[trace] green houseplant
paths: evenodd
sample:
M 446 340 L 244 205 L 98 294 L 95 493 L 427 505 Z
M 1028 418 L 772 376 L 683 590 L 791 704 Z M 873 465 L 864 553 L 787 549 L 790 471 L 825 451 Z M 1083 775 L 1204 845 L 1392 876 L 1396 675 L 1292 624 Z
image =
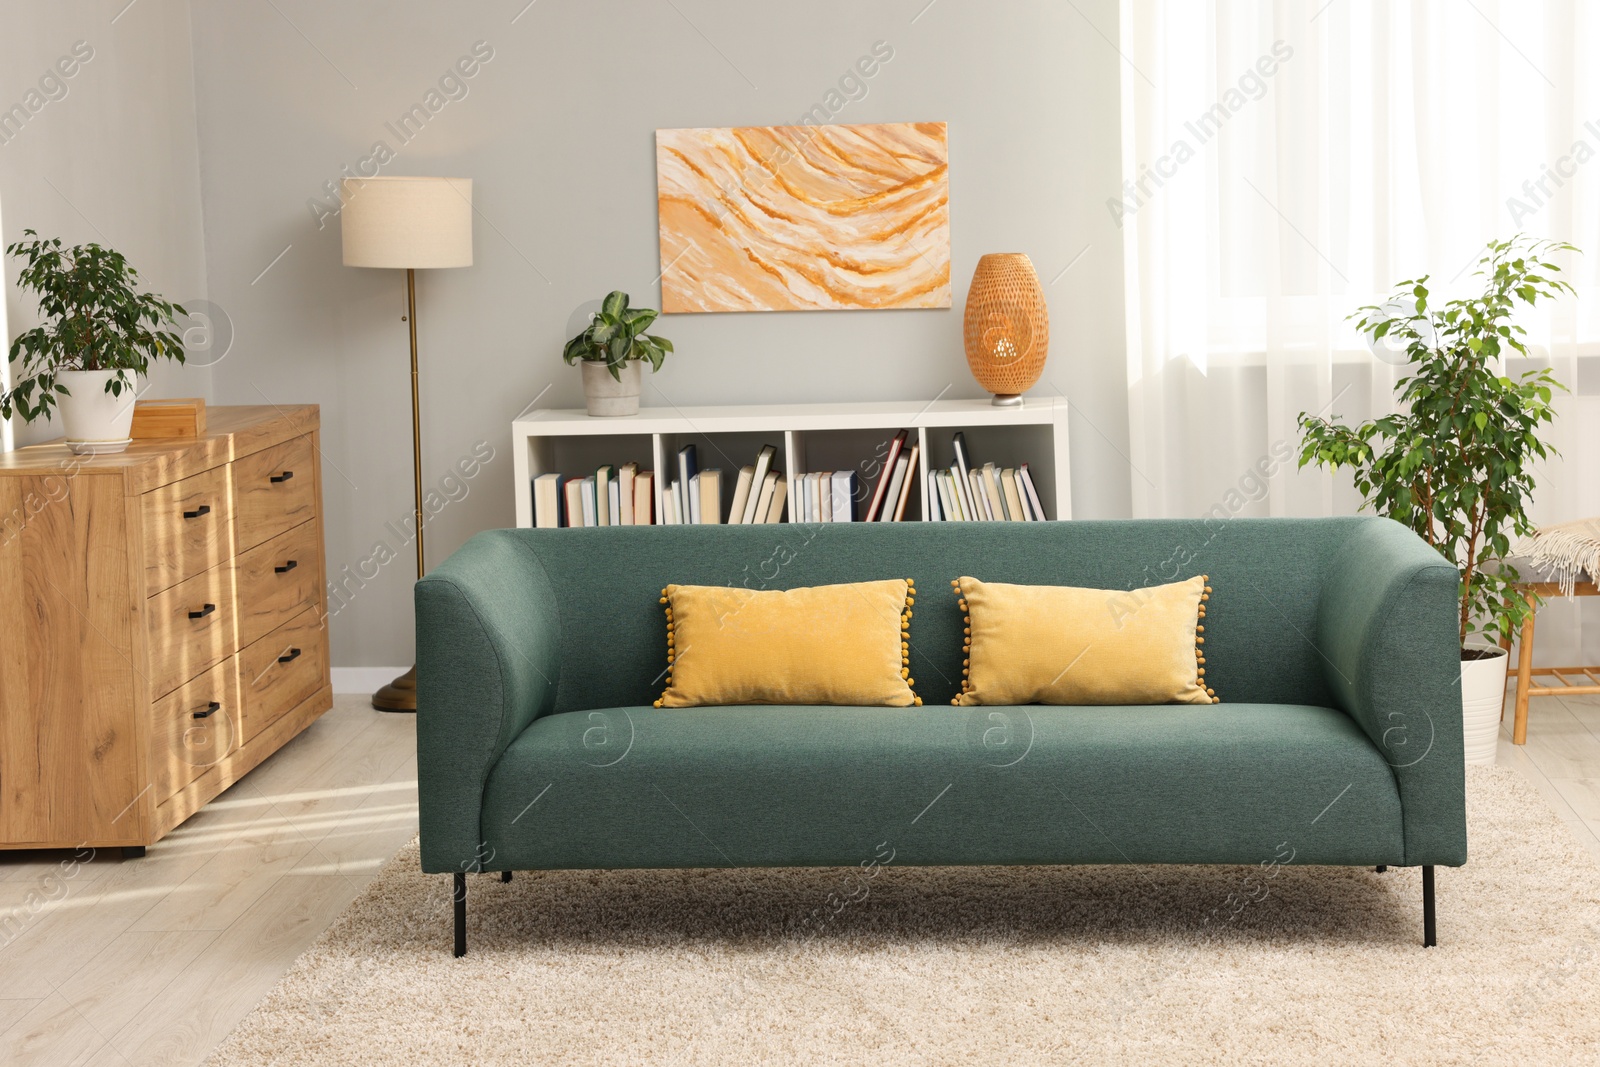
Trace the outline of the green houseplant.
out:
M 1458 627 L 1462 647 L 1464 698 L 1467 702 L 1469 759 L 1475 754 L 1469 673 L 1485 677 L 1478 733 L 1478 759 L 1486 742 L 1491 762 L 1507 662 L 1502 648 L 1468 648 L 1469 636 L 1510 637 L 1535 606 L 1509 593 L 1516 571 L 1496 564 L 1510 552 L 1512 540 L 1534 531 L 1526 510 L 1535 486 L 1532 464 L 1554 452 L 1540 437 L 1540 429 L 1553 421 L 1552 394 L 1562 387 L 1545 367 L 1510 378 L 1496 366 L 1501 356 L 1528 354 L 1524 328 L 1511 321 L 1518 308 L 1574 292 L 1550 257 L 1576 248 L 1565 243 L 1518 238 L 1489 243 L 1475 273 L 1484 280 L 1481 293 L 1432 305 L 1428 275 L 1400 283 L 1390 301 L 1360 308 L 1351 317 L 1374 343 L 1392 341 L 1404 347 L 1407 371 L 1396 384 L 1400 411 L 1353 427 L 1303 413 L 1298 417 L 1303 439 L 1299 463 L 1351 471 L 1364 506 L 1407 525 L 1437 550 L 1461 572 Z
M 77 454 L 119 452 L 127 446 L 138 376 L 147 373 L 151 359 L 170 358 L 182 363 L 185 355 L 173 316 L 186 314 L 185 309 L 154 294 L 137 291 L 138 273 L 121 254 L 93 242 L 64 249 L 59 239 L 43 240 L 30 228 L 23 233 L 33 239 L 14 243 L 5 250 L 25 263 L 19 275 L 20 288 L 35 295 L 43 323 L 19 335 L 9 348 L 9 359 L 20 375 L 11 389 L 0 395 L 0 415 L 8 419 L 18 413 L 28 423 L 60 407 L 68 446 Z
M 655 309 L 629 309 L 629 295 L 620 291 L 611 291 L 586 328 L 566 343 L 562 356 L 568 364 L 581 363 L 589 415 L 595 416 L 636 415 L 641 391 L 641 364 L 648 360 L 653 372 L 659 370 L 667 353 L 673 351 L 672 342 L 645 332 L 659 314 Z

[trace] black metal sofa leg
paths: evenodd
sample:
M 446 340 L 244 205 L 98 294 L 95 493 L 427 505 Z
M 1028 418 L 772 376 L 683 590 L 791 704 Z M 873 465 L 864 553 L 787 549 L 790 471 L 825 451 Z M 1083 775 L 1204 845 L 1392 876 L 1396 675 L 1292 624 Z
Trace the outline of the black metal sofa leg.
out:
M 454 937 L 454 957 L 459 958 L 466 954 L 466 873 L 458 872 L 453 875 Z M 1431 868 L 1428 868 L 1429 874 L 1431 879 Z
M 501 872 L 501 879 L 502 883 L 508 883 L 512 881 L 512 872 L 508 870 Z
M 1436 927 L 1434 867 L 1426 864 L 1422 869 L 1424 932 L 1424 947 L 1437 947 Z
M 1388 866 L 1380 864 L 1375 867 L 1375 873 L 1385 873 Z

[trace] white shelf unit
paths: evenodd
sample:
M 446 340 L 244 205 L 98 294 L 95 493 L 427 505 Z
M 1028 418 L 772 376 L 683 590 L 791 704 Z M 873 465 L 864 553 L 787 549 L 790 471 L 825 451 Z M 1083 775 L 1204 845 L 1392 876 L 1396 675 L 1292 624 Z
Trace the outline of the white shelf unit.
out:
M 919 490 L 908 504 L 907 518 L 924 519 L 928 514 L 926 473 L 930 456 L 934 467 L 947 468 L 954 462 L 953 432 L 963 432 L 971 462 L 1013 467 L 1027 461 L 1047 516 L 1071 519 L 1068 405 L 1062 397 L 1027 398 L 1019 407 L 996 407 L 986 400 L 964 400 L 648 408 L 631 417 L 596 418 L 581 410 L 540 410 L 512 423 L 517 526 L 534 526 L 531 479 L 549 472 L 586 477 L 602 464 L 639 463 L 640 468 L 656 471 L 657 515 L 665 485 L 675 473 L 677 449 L 695 442 L 700 468 L 722 468 L 726 508 L 740 467 L 753 464 L 762 444 L 774 445 L 793 500 L 796 476 L 817 470 L 855 470 L 860 480 L 871 487 L 870 464 L 893 435 L 902 429 L 921 448 L 917 474 Z

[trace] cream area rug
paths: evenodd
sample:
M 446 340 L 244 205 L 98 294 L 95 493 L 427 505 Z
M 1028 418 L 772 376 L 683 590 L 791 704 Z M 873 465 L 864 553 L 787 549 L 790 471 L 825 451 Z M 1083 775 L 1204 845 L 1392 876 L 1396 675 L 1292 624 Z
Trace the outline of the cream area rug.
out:
M 509 885 L 492 876 L 469 877 L 470 955 L 452 959 L 447 876 L 420 874 L 415 843 L 405 849 L 211 1056 L 211 1065 L 686 1064 L 1406 1063 L 1583 1063 L 1600 1061 L 1600 869 L 1530 786 L 1512 770 L 1468 767 L 1470 865 L 1438 871 L 1439 948 L 1423 949 L 1419 870 L 1277 867 L 895 868 L 519 873 Z

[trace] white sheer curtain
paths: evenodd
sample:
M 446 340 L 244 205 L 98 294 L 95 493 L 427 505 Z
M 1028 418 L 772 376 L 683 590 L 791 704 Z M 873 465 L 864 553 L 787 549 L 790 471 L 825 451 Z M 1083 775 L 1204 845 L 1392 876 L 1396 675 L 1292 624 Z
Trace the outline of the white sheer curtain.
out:
M 1545 469 L 1534 509 L 1538 522 L 1600 514 L 1600 68 L 1588 54 L 1600 40 L 1600 4 L 1526 0 L 1377 1 L 1122 0 L 1124 190 L 1106 206 L 1123 228 L 1126 268 L 1131 464 L 1136 516 L 1310 515 L 1353 512 L 1359 501 L 1347 478 L 1294 469 L 1301 410 L 1360 419 L 1392 409 L 1391 388 L 1400 368 L 1370 352 L 1344 316 L 1388 293 L 1396 281 L 1428 273 L 1447 296 L 1474 285 L 1470 267 L 1486 241 L 1519 232 L 1571 240 L 1588 254 L 1564 263 L 1581 298 L 1524 321 L 1538 352 L 1572 390 L 1553 436 L 1564 457 Z M 1547 608 L 1554 632 L 1538 642 L 1541 661 L 1576 654 L 1576 605 Z

